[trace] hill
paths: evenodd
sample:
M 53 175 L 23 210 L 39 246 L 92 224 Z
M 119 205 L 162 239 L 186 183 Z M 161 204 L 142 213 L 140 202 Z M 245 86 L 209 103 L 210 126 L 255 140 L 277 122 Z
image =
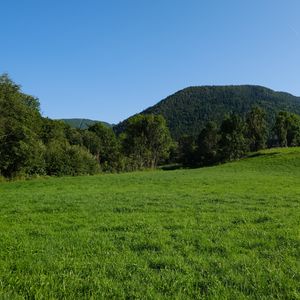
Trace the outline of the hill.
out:
M 259 86 L 246 85 L 240 86 L 213 86 L 191 87 L 183 89 L 141 112 L 143 114 L 160 114 L 165 117 L 173 137 L 177 138 L 185 134 L 192 135 L 197 135 L 207 122 L 211 120 L 220 123 L 226 114 L 233 112 L 244 115 L 250 110 L 253 105 L 257 105 L 266 110 L 270 127 L 273 122 L 275 114 L 280 110 L 284 110 L 300 114 L 300 98 L 287 93 L 277 92 L 267 88 Z M 126 120 L 116 126 L 116 131 L 121 132 Z
M 96 124 L 94 123 L 99 123 L 99 122 L 108 127 L 112 127 L 113 125 L 110 124 L 102 121 L 98 121 L 87 119 L 74 118 L 70 119 L 61 119 L 61 121 L 62 121 L 69 125 L 73 128 L 83 129 L 87 129 L 90 126 Z
M 299 283 L 300 277 L 299 255 L 300 251 L 299 227 L 300 213 L 300 148 L 260 151 L 256 156 L 216 167 L 188 170 L 142 172 L 80 177 L 48 178 L 20 182 L 0 183 L 0 204 L 1 208 L 0 231 L 0 299 L 35 299 L 43 297 L 47 299 L 80 299 L 87 298 L 95 299 L 300 299 Z

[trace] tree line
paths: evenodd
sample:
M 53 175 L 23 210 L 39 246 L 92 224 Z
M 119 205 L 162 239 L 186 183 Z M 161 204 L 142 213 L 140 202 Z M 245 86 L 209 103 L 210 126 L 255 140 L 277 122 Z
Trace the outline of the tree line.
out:
M 176 141 L 172 140 L 165 119 L 159 115 L 136 115 L 127 120 L 121 133 L 116 134 L 113 129 L 98 122 L 85 130 L 72 128 L 63 122 L 42 117 L 40 110 L 40 104 L 38 99 L 22 92 L 20 86 L 15 83 L 5 74 L 0 77 L 0 176 L 7 178 L 41 176 L 47 175 L 52 176 L 95 174 L 101 172 L 124 172 L 157 167 L 162 164 L 180 164 L 184 166 L 205 166 L 241 158 L 250 151 L 254 151 L 273 146 L 295 146 L 300 145 L 300 117 L 294 114 L 286 112 L 281 112 L 277 115 L 273 132 L 269 134 L 266 124 L 266 114 L 260 107 L 255 107 L 250 111 L 245 119 L 236 114 L 232 114 L 226 117 L 219 127 L 213 122 L 208 122 L 198 136 L 184 136 Z
M 228 114 L 219 126 L 214 122 L 208 122 L 205 127 L 198 136 L 184 136 L 179 139 L 177 156 L 177 160 L 185 166 L 193 167 L 206 166 L 240 159 L 250 152 L 255 152 L 266 148 L 277 147 L 283 147 L 300 146 L 300 116 L 293 113 L 283 111 L 279 112 L 276 116 L 274 125 L 271 131 L 268 128 L 266 117 L 266 112 L 258 106 L 254 106 L 247 114 L 245 118 L 235 113 Z
M 94 174 L 100 172 L 113 172 L 130 171 L 147 168 L 154 168 L 168 156 L 170 146 L 172 142 L 164 117 L 151 115 L 145 116 L 137 115 L 130 119 L 123 133 L 117 136 L 112 129 L 100 123 L 95 124 L 86 130 L 74 129 L 63 122 L 42 117 L 40 113 L 40 104 L 38 99 L 21 92 L 20 86 L 15 83 L 5 74 L 0 77 L 0 175 L 7 178 L 22 177 L 28 177 L 38 175 L 48 175 L 53 176 Z

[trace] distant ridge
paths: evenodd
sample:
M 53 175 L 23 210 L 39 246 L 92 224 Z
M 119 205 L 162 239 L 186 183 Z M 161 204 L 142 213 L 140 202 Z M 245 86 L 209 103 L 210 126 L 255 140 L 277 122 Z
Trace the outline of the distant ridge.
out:
M 211 86 L 189 87 L 179 91 L 141 112 L 143 114 L 160 114 L 164 116 L 170 129 L 172 136 L 176 139 L 183 135 L 197 135 L 208 121 L 213 121 L 220 123 L 226 115 L 232 112 L 237 113 L 243 116 L 250 110 L 252 106 L 257 105 L 261 107 L 267 112 L 267 116 L 270 129 L 274 121 L 275 115 L 280 110 L 289 111 L 295 113 L 300 114 L 300 98 L 284 92 L 276 92 L 265 87 L 253 85 L 242 85 L 238 86 Z M 115 132 L 121 132 L 126 122 L 126 120 L 115 126 Z
M 87 129 L 88 127 L 93 125 L 97 123 L 101 123 L 106 126 L 108 127 L 112 127 L 113 125 L 106 122 L 93 120 L 87 119 L 74 118 L 70 119 L 59 119 L 69 125 L 73 128 L 83 129 Z

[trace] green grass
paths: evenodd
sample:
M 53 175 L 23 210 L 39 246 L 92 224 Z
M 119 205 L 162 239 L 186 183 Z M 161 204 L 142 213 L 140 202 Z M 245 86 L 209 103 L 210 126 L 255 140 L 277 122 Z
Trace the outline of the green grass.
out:
M 160 171 L 86 177 L 40 179 L 24 182 L 0 183 L 0 299 L 232 299 L 300 299 L 300 148 L 265 150 L 261 155 L 221 166 L 192 170 Z

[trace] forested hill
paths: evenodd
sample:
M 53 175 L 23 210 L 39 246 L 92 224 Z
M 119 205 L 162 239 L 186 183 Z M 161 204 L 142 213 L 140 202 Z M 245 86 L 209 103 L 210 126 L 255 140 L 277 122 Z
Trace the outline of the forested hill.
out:
M 73 128 L 83 129 L 87 129 L 88 127 L 93 125 L 97 123 L 101 123 L 104 125 L 108 127 L 111 127 L 114 126 L 110 124 L 102 121 L 98 121 L 87 119 L 75 118 L 71 118 L 73 119 L 62 119 L 60 120 L 67 124 Z
M 259 86 L 244 85 L 242 86 L 213 86 L 191 87 L 182 90 L 170 96 L 151 107 L 143 111 L 142 114 L 160 114 L 165 117 L 173 138 L 177 138 L 185 134 L 192 135 L 196 135 L 204 126 L 210 120 L 220 123 L 226 114 L 233 112 L 244 115 L 250 110 L 252 106 L 257 105 L 264 109 L 267 113 L 268 122 L 271 126 L 275 117 L 275 113 L 282 110 L 289 111 L 295 113 L 300 114 L 300 98 L 287 93 L 277 92 L 267 88 Z M 116 131 L 121 131 L 125 121 L 116 126 Z

